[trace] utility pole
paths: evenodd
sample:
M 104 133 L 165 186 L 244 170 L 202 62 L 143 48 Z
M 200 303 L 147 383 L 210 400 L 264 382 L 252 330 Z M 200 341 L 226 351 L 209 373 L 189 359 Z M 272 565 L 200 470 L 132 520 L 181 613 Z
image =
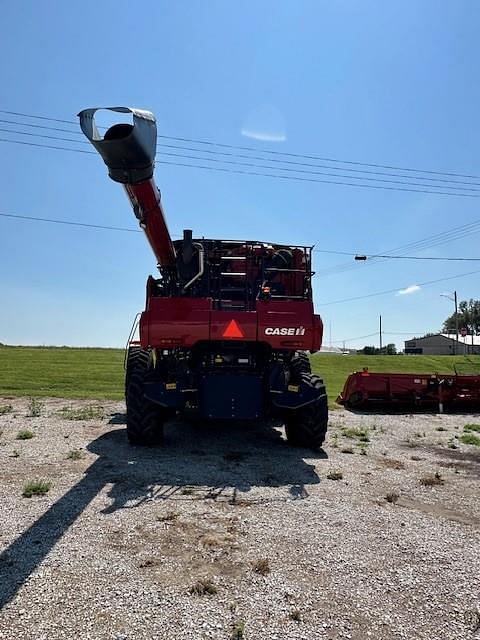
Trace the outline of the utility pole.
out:
M 455 311 L 455 323 L 456 337 L 456 341 L 454 349 L 454 356 L 455 354 L 456 356 L 459 337 L 458 320 L 458 305 L 457 296 L 457 292 L 455 289 L 454 293 Z
M 379 338 L 380 350 L 380 354 L 382 351 L 383 346 L 382 333 L 382 317 L 380 314 L 379 319 Z
M 443 297 L 445 297 L 450 300 L 454 301 L 455 305 L 455 316 L 454 314 L 455 324 L 456 340 L 454 346 L 453 355 L 457 355 L 457 350 L 459 343 L 458 314 L 458 307 L 457 292 L 456 290 L 452 293 L 454 294 L 453 299 L 451 295 L 445 294 L 439 294 Z M 465 348 L 466 342 L 464 342 L 464 350 Z

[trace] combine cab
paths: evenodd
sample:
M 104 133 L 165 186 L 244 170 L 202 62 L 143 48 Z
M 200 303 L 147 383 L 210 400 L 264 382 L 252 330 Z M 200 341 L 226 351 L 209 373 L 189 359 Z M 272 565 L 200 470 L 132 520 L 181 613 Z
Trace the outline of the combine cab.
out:
M 182 240 L 171 241 L 159 193 L 153 178 L 156 137 L 155 117 L 150 112 L 115 107 L 111 111 L 131 114 L 133 124 L 115 124 L 102 135 L 95 125 L 95 109 L 86 109 L 79 114 L 82 131 L 101 155 L 113 180 L 123 184 L 140 227 L 144 230 L 158 263 L 159 275 L 147 279 L 145 311 L 140 316 L 140 341 L 129 345 L 126 369 L 127 433 L 131 444 L 159 444 L 163 439 L 163 423 L 177 412 L 206 419 L 258 420 L 277 415 L 284 421 L 288 441 L 294 445 L 319 448 L 325 437 L 328 419 L 327 398 L 323 381 L 312 373 L 306 352 L 320 350 L 323 328 L 320 317 L 314 313 L 312 298 L 311 247 L 282 245 L 257 241 L 194 238 L 190 230 L 184 231 Z

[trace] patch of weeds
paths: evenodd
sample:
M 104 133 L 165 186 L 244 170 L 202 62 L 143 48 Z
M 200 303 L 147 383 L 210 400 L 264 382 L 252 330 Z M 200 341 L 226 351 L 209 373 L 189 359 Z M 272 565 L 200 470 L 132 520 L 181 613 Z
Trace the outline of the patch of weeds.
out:
M 245 636 L 245 622 L 240 620 L 237 620 L 237 621 L 233 623 L 232 630 L 232 632 L 230 636 L 230 640 L 242 640 Z
M 20 456 L 20 452 L 16 449 L 14 449 L 10 457 L 15 458 L 21 457 Z
M 467 432 L 480 432 L 480 424 L 471 423 L 464 425 L 464 431 Z M 1 412 L 1 407 L 0 409 L 0 414 Z
M 408 446 L 410 448 L 414 448 L 418 447 L 418 445 L 415 441 L 410 438 L 406 440 L 406 446 Z
M 255 561 L 252 563 L 252 567 L 253 571 L 263 576 L 269 575 L 270 571 L 270 567 L 268 559 L 263 558 L 265 559 L 259 559 Z
M 141 568 L 146 568 L 157 565 L 158 564 L 156 560 L 153 558 L 147 558 L 147 559 L 143 561 L 138 565 L 140 569 Z
M 172 522 L 176 520 L 179 516 L 178 512 L 170 511 L 169 511 L 165 514 L 157 516 L 157 521 L 162 522 Z
M 420 433 L 421 432 L 417 432 L 413 434 L 415 436 L 413 437 L 420 438 L 424 438 L 426 434 L 424 433 L 426 432 Z
M 104 419 L 104 408 L 96 405 L 88 405 L 88 406 L 76 408 L 72 407 L 64 407 L 57 412 L 61 417 L 67 420 L 75 420 L 82 421 L 100 419 Z
M 352 447 L 342 447 L 340 450 L 341 453 L 348 454 L 353 454 L 354 452 Z
M 457 444 L 456 443 L 454 438 L 450 438 L 447 444 L 448 448 L 453 449 L 457 449 L 459 448 Z
M 390 458 L 386 458 L 381 461 L 381 464 L 387 468 L 397 470 L 401 470 L 405 469 L 405 464 L 400 460 Z
M 362 455 L 366 456 L 367 454 L 368 443 L 364 442 L 361 442 L 358 444 L 359 454 Z
M 420 461 L 424 459 L 419 456 L 413 455 L 412 455 L 410 459 L 413 461 Z
M 394 492 L 390 492 L 386 494 L 385 499 L 388 503 L 394 504 L 398 501 L 399 497 L 400 497 L 398 493 Z
M 291 611 L 289 615 L 290 619 L 297 622 L 301 622 L 302 618 L 301 617 L 301 613 L 299 609 L 294 609 L 296 610 Z
M 440 426 L 436 428 L 436 431 L 443 432 L 447 431 L 447 428 L 443 427 L 444 426 Z
M 84 451 L 77 449 L 73 449 L 72 451 L 71 449 L 67 455 L 67 459 L 76 460 L 84 459 L 85 455 Z
M 330 446 L 333 448 L 338 448 L 338 433 L 335 433 L 331 436 L 330 441 Z
M 43 409 L 43 403 L 37 399 L 33 397 L 29 399 L 28 404 L 28 411 L 27 416 L 30 417 L 38 417 L 40 416 Z
M 339 480 L 343 479 L 343 473 L 339 470 L 334 470 L 327 473 L 326 478 L 332 480 Z
M 43 480 L 34 480 L 26 483 L 23 488 L 22 496 L 29 498 L 33 496 L 42 496 L 46 494 L 50 489 L 53 483 Z
M 420 479 L 420 483 L 424 486 L 430 486 L 443 485 L 444 481 L 440 473 L 438 471 L 434 473 L 436 474 L 428 474 L 424 476 Z
M 0 405 L 0 415 L 4 415 L 12 412 L 13 410 L 13 409 L 12 405 L 6 404 L 4 405 Z
M 464 433 L 460 438 L 460 440 L 463 444 L 476 446 L 480 447 L 480 437 L 474 434 L 475 433 Z
M 27 440 L 33 438 L 35 434 L 30 430 L 26 429 L 21 429 L 17 434 L 16 439 L 21 440 Z
M 210 578 L 202 578 L 198 580 L 194 584 L 190 589 L 191 594 L 200 596 L 205 595 L 215 595 L 217 592 L 217 588 L 213 582 Z
M 184 495 L 192 495 L 194 491 L 192 487 L 183 487 L 181 491 L 181 494 Z
M 220 546 L 222 542 L 221 538 L 217 535 L 213 534 L 205 534 L 201 539 L 201 543 L 206 547 L 216 547 Z
M 352 439 L 357 439 L 362 442 L 370 442 L 369 435 L 369 430 L 366 428 L 342 428 L 342 434 L 346 437 Z

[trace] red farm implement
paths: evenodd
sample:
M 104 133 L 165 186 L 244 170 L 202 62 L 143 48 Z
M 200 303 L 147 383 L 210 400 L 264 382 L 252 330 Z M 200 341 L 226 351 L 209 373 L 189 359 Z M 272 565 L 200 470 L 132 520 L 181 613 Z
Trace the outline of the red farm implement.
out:
M 336 401 L 351 409 L 360 409 L 373 410 L 377 408 L 384 410 L 409 410 L 446 411 L 451 412 L 469 410 L 480 410 L 480 374 L 469 375 L 451 374 L 373 373 L 365 369 L 360 372 L 355 372 L 349 375 L 339 396 Z

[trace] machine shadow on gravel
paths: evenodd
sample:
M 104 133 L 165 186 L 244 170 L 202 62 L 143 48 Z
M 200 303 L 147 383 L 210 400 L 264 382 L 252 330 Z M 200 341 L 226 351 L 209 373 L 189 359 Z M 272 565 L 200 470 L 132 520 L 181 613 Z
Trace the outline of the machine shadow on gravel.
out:
M 290 447 L 271 425 L 194 425 L 176 422 L 167 425 L 165 446 L 153 448 L 132 447 L 128 444 L 124 428 L 115 429 L 102 435 L 90 443 L 86 449 L 98 456 L 97 460 L 87 468 L 83 477 L 59 499 L 0 555 L 0 609 L 8 604 L 69 528 L 107 484 L 112 485 L 108 495 L 112 503 L 100 513 L 105 517 L 118 509 L 127 508 L 139 508 L 148 500 L 222 500 L 231 504 L 241 503 L 248 492 L 257 487 L 270 487 L 279 489 L 263 500 L 269 501 L 308 498 L 308 486 L 321 482 L 313 464 L 308 464 L 304 459 L 321 459 L 327 457 L 323 450 L 315 453 L 306 449 Z M 115 425 L 121 423 L 121 415 L 114 414 Z M 103 525 L 99 514 L 99 529 Z

